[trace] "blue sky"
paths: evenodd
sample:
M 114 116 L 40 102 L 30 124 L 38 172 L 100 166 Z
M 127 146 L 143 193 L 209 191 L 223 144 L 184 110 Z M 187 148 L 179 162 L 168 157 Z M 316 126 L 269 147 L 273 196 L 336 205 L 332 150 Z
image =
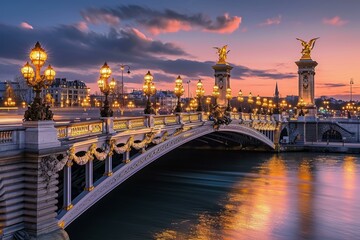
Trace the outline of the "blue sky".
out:
M 98 70 L 105 60 L 112 67 L 115 79 L 120 76 L 119 64 L 123 63 L 131 65 L 132 73 L 125 78 L 128 89 L 141 87 L 143 77 L 148 69 L 153 73 L 158 89 L 172 89 L 176 76 L 181 75 L 184 80 L 202 78 L 208 92 L 214 83 L 211 66 L 218 60 L 214 48 L 228 44 L 230 51 L 228 58 L 229 63 L 235 67 L 232 73 L 232 86 L 234 94 L 240 89 L 262 95 L 272 95 L 275 83 L 278 82 L 282 95 L 297 94 L 297 70 L 294 62 L 300 58 L 301 45 L 295 38 L 299 37 L 305 40 L 315 37 L 319 37 L 312 54 L 313 59 L 319 62 L 316 78 L 317 88 L 315 95 L 337 95 L 346 97 L 349 91 L 348 84 L 350 77 L 355 80 L 353 91 L 357 91 L 357 80 L 360 76 L 356 62 L 360 52 L 358 41 L 360 34 L 359 26 L 360 18 L 358 11 L 360 7 L 360 1 L 307 1 L 270 1 L 266 0 L 244 1 L 167 1 L 41 1 L 37 0 L 29 2 L 15 0 L 0 3 L 0 80 L 10 79 L 19 74 L 19 69 L 28 59 L 27 54 L 36 41 L 40 41 L 43 46 L 49 53 L 49 61 L 57 71 L 57 77 L 85 80 L 95 92 Z

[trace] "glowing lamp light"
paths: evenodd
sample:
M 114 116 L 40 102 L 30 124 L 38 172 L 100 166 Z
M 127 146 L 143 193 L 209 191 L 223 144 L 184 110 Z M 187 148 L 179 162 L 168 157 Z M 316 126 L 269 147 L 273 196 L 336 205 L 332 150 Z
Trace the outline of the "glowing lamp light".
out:
M 98 83 L 99 88 L 102 89 L 104 88 L 104 80 L 101 78 L 100 78 L 97 83 Z
M 35 73 L 34 74 L 34 70 L 30 65 L 28 61 L 21 69 L 21 72 L 25 79 L 29 79 L 33 78 Z
M 230 100 L 232 97 L 232 93 L 231 88 L 227 88 L 226 91 L 226 99 Z
M 100 70 L 100 74 L 101 78 L 105 78 L 105 79 L 109 78 L 112 72 L 110 68 L 107 64 L 106 61 L 103 66 L 102 66 Z
M 115 89 L 116 83 L 115 79 L 113 77 L 109 85 L 109 86 L 111 90 Z
M 34 65 L 39 67 L 43 66 L 45 62 L 47 59 L 47 54 L 43 48 L 41 46 L 39 42 L 38 41 L 35 45 L 35 46 L 31 51 L 29 55 L 29 57 Z
M 45 78 L 50 81 L 53 81 L 55 78 L 56 73 L 54 69 L 53 69 L 50 64 L 45 71 L 44 74 L 45 74 Z

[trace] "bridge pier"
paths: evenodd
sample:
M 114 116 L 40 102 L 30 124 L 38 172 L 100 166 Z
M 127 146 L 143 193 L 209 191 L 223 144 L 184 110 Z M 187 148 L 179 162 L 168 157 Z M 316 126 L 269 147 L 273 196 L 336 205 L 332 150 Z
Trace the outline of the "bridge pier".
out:
M 17 239 L 42 239 L 67 240 L 69 238 L 66 232 L 58 225 L 57 214 L 57 205 L 58 176 L 57 172 L 63 167 L 67 158 L 59 159 L 59 153 L 64 152 L 64 148 L 60 146 L 54 121 L 33 121 L 31 122 L 24 122 L 23 126 L 24 130 L 24 151 L 17 158 L 18 167 L 10 170 L 14 177 L 11 179 L 7 179 L 6 187 L 0 187 L 0 203 L 4 200 L 5 206 L 0 205 L 0 239 L 4 240 Z M 5 166 L 10 164 L 5 162 Z M 2 175 L 0 179 L 1 184 Z

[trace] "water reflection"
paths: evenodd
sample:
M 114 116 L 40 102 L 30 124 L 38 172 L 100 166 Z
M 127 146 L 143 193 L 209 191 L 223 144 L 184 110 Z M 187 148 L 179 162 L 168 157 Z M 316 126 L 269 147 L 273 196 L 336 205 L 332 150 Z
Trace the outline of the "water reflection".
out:
M 347 155 L 303 153 L 289 153 L 277 155 L 256 153 L 234 153 L 211 151 L 207 153 L 181 150 L 166 158 L 161 165 L 152 165 L 142 173 L 129 180 L 94 207 L 88 211 L 66 229 L 72 239 L 111 239 L 204 240 L 274 239 L 278 240 L 299 239 L 359 239 L 360 225 L 360 192 L 359 163 L 360 157 Z
M 167 229 L 162 232 L 155 234 L 155 239 L 161 240 L 168 239 L 196 239 L 200 240 L 215 239 L 270 239 L 271 233 L 277 230 L 278 224 L 284 223 L 289 203 L 288 190 L 287 192 L 288 184 L 286 180 L 287 170 L 284 160 L 280 156 L 275 155 L 268 161 L 264 163 L 257 169 L 255 173 L 250 174 L 241 181 L 235 183 L 222 204 L 224 207 L 222 211 L 214 215 L 207 213 L 201 213 L 198 217 L 197 223 L 193 224 L 190 228 L 182 228 L 181 230 Z

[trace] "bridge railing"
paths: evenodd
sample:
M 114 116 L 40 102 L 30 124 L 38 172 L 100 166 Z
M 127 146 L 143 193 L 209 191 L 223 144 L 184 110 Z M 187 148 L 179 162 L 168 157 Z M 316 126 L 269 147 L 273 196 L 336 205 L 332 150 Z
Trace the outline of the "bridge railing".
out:
M 7 127 L 1 127 L 0 130 L 0 152 L 3 152 L 11 150 L 20 150 L 24 148 L 25 128 L 21 126 L 9 127 L 11 126 Z
M 59 140 L 64 139 L 70 139 L 87 136 L 99 134 L 103 132 L 104 124 L 102 120 L 93 120 L 91 121 L 78 122 L 70 123 L 56 123 L 57 135 Z

